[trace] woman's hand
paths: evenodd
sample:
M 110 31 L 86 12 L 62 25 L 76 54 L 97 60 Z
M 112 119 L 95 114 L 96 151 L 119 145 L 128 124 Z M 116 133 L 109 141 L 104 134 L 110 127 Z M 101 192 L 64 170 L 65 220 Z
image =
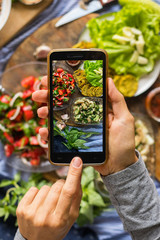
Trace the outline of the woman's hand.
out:
M 18 221 L 19 230 L 21 234 L 25 239 L 30 240 L 62 240 L 70 229 L 73 224 L 77 218 L 79 214 L 79 210 L 82 194 L 81 185 L 82 161 L 79 157 L 75 157 L 71 162 L 68 174 L 66 181 L 62 180 L 58 180 L 52 187 L 47 186 L 43 186 L 40 190 L 34 187 L 30 188 L 29 190 L 22 199 L 19 204 L 16 212 Z
M 127 107 L 125 100 L 123 96 L 116 88 L 114 84 L 112 79 L 108 78 L 108 90 L 109 100 L 112 106 L 112 111 L 108 114 L 109 126 L 108 125 L 109 133 L 109 154 L 104 165 L 93 167 L 103 175 L 107 175 L 115 173 L 124 169 L 137 161 L 137 158 L 135 154 L 135 144 L 134 123 L 134 119 Z M 43 103 L 47 103 L 48 99 L 48 90 L 40 90 L 35 92 L 34 92 L 32 96 L 34 101 Z M 38 116 L 41 118 L 47 118 L 48 114 L 48 106 L 42 107 L 38 109 Z M 48 140 L 48 129 L 42 127 L 39 132 L 41 136 L 44 140 Z M 47 87 L 47 77 L 42 77 L 42 84 Z

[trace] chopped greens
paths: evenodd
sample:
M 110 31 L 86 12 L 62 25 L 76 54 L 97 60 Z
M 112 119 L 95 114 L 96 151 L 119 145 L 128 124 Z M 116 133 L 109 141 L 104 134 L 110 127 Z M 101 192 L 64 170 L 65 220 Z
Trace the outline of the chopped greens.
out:
M 54 136 L 56 136 L 58 135 L 64 138 L 64 142 L 63 143 L 69 150 L 73 149 L 73 148 L 78 150 L 79 148 L 84 149 L 88 149 L 88 147 L 84 145 L 87 141 L 83 139 L 87 139 L 93 135 L 101 134 L 97 132 L 84 132 L 74 127 L 73 128 L 69 128 L 67 125 L 63 131 L 62 131 L 56 126 L 56 122 L 54 120 Z
M 75 122 L 83 124 L 89 124 L 98 123 L 102 120 L 103 116 L 103 108 L 102 103 L 99 98 L 95 100 L 93 97 L 93 100 L 86 98 L 80 98 L 74 102 L 73 110 L 74 120 Z

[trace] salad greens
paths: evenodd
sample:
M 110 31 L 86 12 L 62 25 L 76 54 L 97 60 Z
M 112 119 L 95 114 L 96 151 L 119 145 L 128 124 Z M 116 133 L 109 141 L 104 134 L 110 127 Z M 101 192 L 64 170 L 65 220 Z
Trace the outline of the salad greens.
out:
M 83 171 L 81 183 L 82 187 L 83 194 L 80 206 L 80 209 L 79 216 L 77 220 L 77 224 L 80 226 L 81 226 L 88 223 L 93 223 L 95 217 L 99 215 L 100 215 L 101 212 L 108 209 L 111 204 L 109 198 L 107 197 L 103 197 L 100 195 L 95 187 L 95 179 L 97 179 L 99 175 L 92 167 L 85 167 Z
M 85 146 L 85 144 L 87 141 L 83 139 L 86 139 L 92 136 L 92 135 L 101 134 L 97 132 L 84 132 L 74 127 L 70 128 L 67 126 L 65 127 L 63 131 L 62 131 L 57 127 L 55 121 L 54 123 L 54 136 L 56 136 L 58 135 L 64 138 L 65 142 L 62 143 L 70 150 L 73 148 L 76 149 L 82 148 L 83 149 L 87 149 L 90 147 Z
M 3 217 L 4 221 L 6 221 L 10 215 L 17 217 L 16 216 L 16 209 L 18 204 L 24 195 L 29 189 L 30 187 L 34 186 L 39 189 L 44 185 L 48 184 L 47 185 L 51 186 L 52 184 L 53 183 L 49 182 L 43 178 L 43 175 L 39 173 L 35 173 L 31 175 L 27 182 L 21 180 L 21 176 L 20 173 L 17 173 L 14 178 L 15 179 L 11 180 L 5 179 L 0 182 L 0 188 L 8 187 L 6 188 L 9 190 L 7 190 L 5 195 L 3 199 L 0 199 L 0 217 Z M 80 207 L 80 214 L 77 220 L 77 223 L 81 226 L 87 223 L 92 223 L 95 217 L 97 216 L 110 205 L 110 201 L 108 197 L 102 198 L 101 196 L 97 191 L 94 186 L 94 181 L 98 174 L 92 167 L 88 167 L 83 170 L 82 177 L 82 185 L 83 195 Z M 17 226 L 17 221 L 16 224 Z
M 160 37 L 159 33 L 160 27 L 160 15 L 153 8 L 149 8 L 147 4 L 145 5 L 138 1 L 134 4 L 128 4 L 133 2 L 133 0 L 128 1 L 122 0 L 119 2 L 124 4 L 127 3 L 119 12 L 111 14 L 111 13 L 105 15 L 105 18 L 100 17 L 95 19 L 91 19 L 88 23 L 87 26 L 90 32 L 90 36 L 92 40 L 96 45 L 96 47 L 104 49 L 108 52 L 109 58 L 109 66 L 115 70 L 117 74 L 125 74 L 129 73 L 134 75 L 138 78 L 144 74 L 148 73 L 152 71 L 156 60 L 160 57 Z M 147 59 L 146 63 L 140 64 L 135 61 L 130 61 L 131 58 L 136 49 L 136 41 L 139 41 L 138 36 L 134 43 L 126 42 L 120 43 L 114 39 L 115 35 L 124 38 L 123 33 L 123 29 L 127 27 L 139 30 L 142 38 L 144 42 L 144 47 L 143 58 Z M 113 17 L 108 19 L 106 19 L 111 16 Z M 149 1 L 151 4 L 153 2 Z
M 160 5 L 159 5 L 153 1 L 149 0 L 144 0 L 146 1 L 142 0 L 119 0 L 119 2 L 122 6 L 130 4 L 137 4 L 135 5 L 139 4 L 143 4 L 144 7 L 152 9 L 153 11 L 160 15 Z
M 52 185 L 48 181 L 43 178 L 42 174 L 36 173 L 32 174 L 28 181 L 26 182 L 22 180 L 21 181 L 21 177 L 20 173 L 17 173 L 14 178 L 13 180 L 5 180 L 7 179 L 2 180 L 0 184 L 0 188 L 5 187 L 10 187 L 6 192 L 6 194 L 3 199 L 0 200 L 0 217 L 4 217 L 4 221 L 6 221 L 10 215 L 15 216 L 16 216 L 16 209 L 18 204 L 24 195 L 29 189 L 30 187 L 34 186 L 38 188 L 39 189 L 44 185 Z
M 102 60 L 92 61 L 86 60 L 84 63 L 84 68 L 86 75 L 86 77 L 89 83 L 94 86 L 96 87 L 98 86 L 102 87 L 102 77 L 103 71 L 102 73 L 103 66 L 103 62 Z

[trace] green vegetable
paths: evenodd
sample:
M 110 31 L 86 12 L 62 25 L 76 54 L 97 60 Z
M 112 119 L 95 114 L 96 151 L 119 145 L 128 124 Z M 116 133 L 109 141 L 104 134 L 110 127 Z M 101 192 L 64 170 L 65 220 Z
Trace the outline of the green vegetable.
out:
M 81 131 L 74 127 L 73 128 L 69 128 L 67 125 L 63 131 L 62 131 L 56 126 L 56 122 L 54 120 L 54 136 L 58 136 L 56 135 L 62 136 L 65 140 L 66 141 L 62 143 L 70 150 L 73 148 L 76 149 L 88 149 L 88 147 L 84 145 L 87 141 L 83 139 L 86 139 L 92 136 L 93 135 L 99 134 L 101 133 L 93 132 L 85 132 Z
M 0 103 L 0 111 L 3 116 L 3 111 L 7 111 L 5 110 L 9 109 L 9 104 L 8 104 L 1 102 Z
M 21 177 L 20 173 L 17 173 L 14 178 L 13 180 L 2 180 L 0 184 L 0 188 L 9 186 L 11 187 L 7 190 L 6 194 L 3 199 L 0 199 L 0 217 L 4 217 L 4 221 L 6 221 L 10 215 L 15 216 L 16 216 L 16 209 L 18 204 L 24 195 L 29 189 L 30 187 L 34 186 L 38 188 L 39 189 L 44 185 L 50 185 L 52 184 L 45 180 L 44 181 L 42 174 L 32 174 L 28 181 L 26 182 L 22 180 L 21 181 Z
M 137 4 L 128 4 L 129 2 L 133 3 L 133 0 L 127 1 L 123 0 L 119 2 L 127 3 L 119 12 L 112 14 L 113 18 L 106 19 L 111 16 L 111 13 L 107 14 L 103 17 L 92 19 L 88 22 L 87 26 L 90 32 L 90 36 L 92 40 L 96 45 L 97 48 L 105 49 L 108 53 L 109 57 L 109 66 L 114 69 L 117 74 L 132 74 L 137 77 L 137 79 L 143 75 L 152 71 L 156 60 L 160 58 L 160 37 L 159 33 L 160 27 L 160 14 L 157 14 L 157 11 L 147 5 L 141 3 L 135 0 Z M 136 47 L 128 42 L 124 44 L 120 43 L 113 39 L 113 36 L 116 35 L 123 36 L 123 27 L 132 27 L 140 30 L 144 39 L 144 51 L 143 56 L 148 60 L 146 64 L 142 65 L 131 61 L 130 60 L 134 52 Z
M 123 6 L 130 4 L 137 4 L 135 5 L 139 4 L 143 4 L 143 7 L 147 8 L 152 9 L 155 13 L 160 14 L 160 5 L 154 2 L 155 1 L 147 0 L 143 1 L 145 0 L 119 0 L 119 3 Z
M 92 223 L 95 217 L 99 215 L 104 210 L 108 209 L 110 202 L 109 198 L 105 198 L 100 195 L 97 191 L 94 184 L 94 180 L 98 177 L 98 173 L 91 167 L 87 167 L 83 170 L 82 175 L 82 183 L 81 181 L 83 194 L 82 200 L 80 206 L 80 213 L 78 219 L 77 218 L 77 223 L 81 226 L 87 223 Z M 15 216 L 16 216 L 16 209 L 18 204 L 30 187 L 34 186 L 39 189 L 44 185 L 48 184 L 47 185 L 51 186 L 52 184 L 43 178 L 42 174 L 36 173 L 35 175 L 35 173 L 31 175 L 27 182 L 21 180 L 21 176 L 20 173 L 16 174 L 13 180 L 2 180 L 0 183 L 0 188 L 7 187 L 9 187 L 3 199 L 0 199 L 0 217 L 3 217 L 4 221 L 6 221 L 10 215 Z
M 86 167 L 83 171 L 82 176 L 82 178 L 81 182 L 83 194 L 80 206 L 80 210 L 78 220 L 77 218 L 77 223 L 79 226 L 83 226 L 85 224 L 89 223 L 93 223 L 95 217 L 100 215 L 102 212 L 103 211 L 108 209 L 110 204 L 111 204 L 109 198 L 105 197 L 102 197 L 98 192 L 95 187 L 94 181 L 98 178 L 99 174 L 91 167 Z
M 92 61 L 86 60 L 84 63 L 84 69 L 86 73 L 86 77 L 90 84 L 96 87 L 97 86 L 101 86 L 102 88 L 102 76 L 103 62 L 102 60 Z

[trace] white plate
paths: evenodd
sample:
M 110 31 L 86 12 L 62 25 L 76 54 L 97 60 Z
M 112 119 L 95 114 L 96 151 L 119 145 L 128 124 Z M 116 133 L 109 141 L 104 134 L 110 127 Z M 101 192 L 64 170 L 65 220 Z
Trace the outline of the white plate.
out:
M 2 9 L 0 15 L 0 30 L 1 30 L 7 21 L 8 18 L 11 10 L 11 0 L 2 0 Z
M 143 76 L 139 79 L 138 89 L 136 93 L 135 92 L 134 96 L 138 96 L 148 90 L 153 84 L 157 79 L 160 73 L 160 60 L 158 60 L 155 65 L 153 71 L 148 74 L 147 74 Z M 91 41 L 91 39 L 90 37 L 88 28 L 85 28 L 83 32 L 81 34 L 78 41 L 80 42 L 81 41 Z M 113 20 L 114 16 L 113 15 L 108 15 L 110 16 L 106 18 L 109 20 Z M 103 18 L 103 14 L 102 16 L 99 18 Z

